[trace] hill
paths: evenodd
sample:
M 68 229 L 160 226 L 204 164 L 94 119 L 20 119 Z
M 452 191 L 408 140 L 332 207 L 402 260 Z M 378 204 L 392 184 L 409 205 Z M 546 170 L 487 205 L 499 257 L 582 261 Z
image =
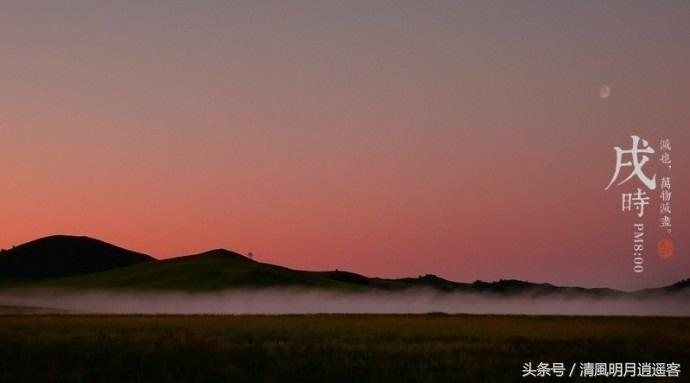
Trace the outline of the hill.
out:
M 4 276 L 6 281 L 15 278 L 49 278 L 85 274 L 123 267 L 142 262 L 149 262 L 155 259 L 147 255 L 124 249 L 93 238 L 62 235 L 56 235 L 38 239 L 0 252 L 0 276 Z
M 342 270 L 328 271 L 302 271 L 266 263 L 257 262 L 240 254 L 224 249 L 218 249 L 192 255 L 162 260 L 158 260 L 147 255 L 128 250 L 91 238 L 59 235 L 39 239 L 2 252 L 0 256 L 0 288 L 31 287 L 111 290 L 146 290 L 203 292 L 234 288 L 252 288 L 275 287 L 332 289 L 348 291 L 390 291 L 420 288 L 448 292 L 480 293 L 485 295 L 504 296 L 526 295 L 535 296 L 555 295 L 573 297 L 578 296 L 593 297 L 633 295 L 643 297 L 654 297 L 660 294 L 690 294 L 690 280 L 679 282 L 671 286 L 628 293 L 610 289 L 555 286 L 547 283 L 535 283 L 517 280 L 502 280 L 494 282 L 476 281 L 472 283 L 462 283 L 450 281 L 431 274 L 417 277 L 396 279 L 374 278 Z
M 64 287 L 86 289 L 125 289 L 148 290 L 209 291 L 240 287 L 307 287 L 330 288 L 349 288 L 348 284 L 331 279 L 324 273 L 294 270 L 279 266 L 257 262 L 237 253 L 222 249 L 218 249 L 198 254 L 132 265 L 127 267 L 96 273 L 42 281 L 32 285 L 43 287 Z

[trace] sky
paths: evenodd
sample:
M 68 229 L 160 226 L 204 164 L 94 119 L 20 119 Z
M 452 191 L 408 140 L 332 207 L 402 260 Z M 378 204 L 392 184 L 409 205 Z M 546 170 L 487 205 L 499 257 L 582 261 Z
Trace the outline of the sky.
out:
M 5 248 L 50 234 L 87 235 L 164 259 L 222 247 L 245 253 L 251 251 L 257 260 L 307 270 L 345 269 L 373 276 L 398 277 L 434 274 L 456 281 L 519 279 L 565 285 L 630 289 L 660 286 L 690 277 L 690 75 L 690 3 L 681 1 L 526 1 L 522 2 L 394 1 L 305 2 L 301 1 L 4 1 L 0 13 L 0 245 Z M 615 168 L 614 146 L 630 149 L 632 135 L 642 136 L 656 151 L 643 171 L 672 177 L 672 233 L 659 229 L 659 189 L 650 192 L 652 202 L 643 218 L 621 210 L 621 194 L 642 186 L 635 179 L 605 191 Z M 644 273 L 633 273 L 633 223 L 645 222 Z M 658 162 L 660 139 L 671 139 L 672 170 Z M 656 242 L 663 237 L 674 241 L 674 256 L 664 260 L 656 255 Z M 610 87 L 608 98 L 600 94 L 603 85 Z

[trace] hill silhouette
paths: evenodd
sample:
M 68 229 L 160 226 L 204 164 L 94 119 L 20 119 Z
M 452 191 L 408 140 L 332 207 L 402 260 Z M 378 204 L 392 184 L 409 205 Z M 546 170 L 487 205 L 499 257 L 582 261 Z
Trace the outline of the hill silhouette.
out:
M 389 279 L 368 277 L 360 274 L 340 270 L 330 271 L 304 271 L 256 261 L 238 253 L 223 249 L 217 249 L 197 254 L 162 260 L 158 260 L 147 255 L 124 249 L 93 238 L 58 235 L 39 239 L 0 253 L 0 288 L 31 287 L 111 290 L 109 289 L 180 291 L 200 292 L 205 291 L 215 291 L 232 288 L 260 288 L 269 287 L 314 288 L 356 291 L 390 291 L 420 288 L 448 292 L 478 293 L 502 296 L 523 295 L 541 296 L 546 295 L 598 297 L 632 295 L 648 297 L 657 294 L 690 294 L 690 279 L 666 287 L 646 289 L 631 293 L 602 288 L 563 287 L 545 283 L 535 283 L 517 280 L 502 280 L 494 282 L 476 281 L 472 283 L 453 282 L 431 274 L 412 278 Z
M 122 268 L 86 275 L 47 280 L 38 284 L 40 286 L 64 286 L 74 288 L 103 289 L 171 290 L 194 291 L 211 291 L 234 287 L 316 287 L 325 288 L 340 287 L 344 288 L 348 286 L 327 278 L 324 273 L 294 270 L 279 266 L 257 262 L 237 253 L 222 249 L 218 249 L 202 253 L 175 258 L 137 264 Z
M 18 278 L 43 278 L 67 276 L 90 273 L 127 266 L 137 263 L 153 261 L 155 259 L 150 256 L 121 248 L 93 238 L 62 235 L 56 235 L 38 239 L 0 252 L 0 275 Z

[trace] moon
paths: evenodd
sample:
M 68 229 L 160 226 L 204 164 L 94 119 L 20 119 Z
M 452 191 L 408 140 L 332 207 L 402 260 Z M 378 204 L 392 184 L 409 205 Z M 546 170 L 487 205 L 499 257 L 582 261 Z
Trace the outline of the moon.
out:
M 611 88 L 609 85 L 603 84 L 605 85 L 602 85 L 599 91 L 599 94 L 600 98 L 604 99 L 608 98 L 611 94 Z
M 657 252 L 660 258 L 664 259 L 668 259 L 672 257 L 673 256 L 674 246 L 672 241 L 668 239 L 664 238 L 661 238 L 657 243 Z

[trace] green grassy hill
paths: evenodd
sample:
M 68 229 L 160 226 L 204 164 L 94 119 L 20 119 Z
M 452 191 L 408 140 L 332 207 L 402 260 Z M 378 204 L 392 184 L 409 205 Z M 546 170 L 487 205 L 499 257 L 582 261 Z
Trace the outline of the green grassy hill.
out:
M 32 287 L 62 287 L 86 289 L 122 289 L 155 290 L 206 291 L 218 290 L 233 287 L 309 287 L 332 288 L 357 288 L 357 286 L 345 283 L 329 278 L 327 273 L 293 270 L 278 266 L 256 262 L 239 254 L 227 250 L 219 249 L 199 254 L 147 263 L 138 264 L 122 268 L 90 274 L 33 282 Z
M 373 278 L 346 271 L 303 271 L 255 261 L 232 251 L 219 249 L 193 255 L 163 260 L 159 260 L 87 237 L 52 236 L 33 241 L 9 250 L 4 250 L 0 256 L 0 289 L 19 288 L 64 288 L 109 290 L 113 289 L 181 291 L 198 292 L 237 288 L 287 287 L 334 289 L 352 291 L 385 290 L 398 290 L 412 288 L 426 288 L 449 292 L 453 291 L 499 295 L 503 296 L 523 294 L 536 295 L 560 295 L 597 297 L 615 295 L 638 294 L 643 297 L 662 293 L 685 294 L 690 296 L 688 280 L 666 288 L 641 290 L 635 293 L 626 293 L 609 289 L 591 289 L 575 287 L 565 287 L 514 280 L 502 280 L 494 282 L 457 283 L 433 275 L 396 279 Z
M 200 292 L 234 288 L 290 287 L 335 289 L 353 291 L 363 291 L 371 289 L 400 289 L 416 285 L 415 280 L 422 286 L 426 284 L 426 279 L 411 279 L 391 280 L 367 277 L 359 274 L 343 271 L 303 271 L 255 261 L 237 253 L 223 249 L 218 249 L 198 254 L 170 259 L 159 260 L 87 237 L 61 236 L 42 238 L 3 252 L 0 256 L 0 265 L 9 266 L 4 269 L 0 268 L 0 288 L 44 288 L 158 290 Z

